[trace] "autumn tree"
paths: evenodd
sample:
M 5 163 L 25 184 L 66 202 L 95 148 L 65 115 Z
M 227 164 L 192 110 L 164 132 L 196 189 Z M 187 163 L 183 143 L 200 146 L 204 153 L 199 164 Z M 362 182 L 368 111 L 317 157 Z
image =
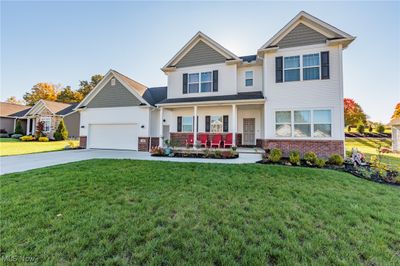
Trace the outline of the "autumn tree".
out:
M 365 124 L 366 122 L 367 117 L 360 105 L 356 103 L 353 99 L 345 98 L 344 101 L 344 107 L 345 125 L 348 126 L 355 126 L 361 124 Z
M 400 101 L 395 107 L 394 113 L 393 114 L 391 118 L 391 119 L 400 118 Z
M 57 95 L 58 93 L 57 88 L 55 85 L 48 83 L 38 83 L 32 87 L 31 91 L 24 94 L 23 98 L 26 102 L 27 104 L 32 106 L 33 105 L 38 101 L 42 99 L 45 100 L 53 101 L 57 100 Z
M 85 81 L 87 80 L 80 81 L 80 83 L 78 91 L 82 96 L 82 98 L 86 97 L 93 89 L 103 78 L 104 77 L 100 74 L 96 74 L 91 77 L 90 81 Z
M 57 96 L 57 101 L 60 102 L 67 103 L 71 103 L 80 102 L 83 98 L 81 93 L 77 91 L 75 91 L 69 86 L 67 86 L 61 90 L 60 91 Z
M 17 96 L 11 96 L 7 98 L 6 101 L 8 103 L 17 104 L 24 105 L 24 101 L 23 100 L 19 100 L 15 97 Z

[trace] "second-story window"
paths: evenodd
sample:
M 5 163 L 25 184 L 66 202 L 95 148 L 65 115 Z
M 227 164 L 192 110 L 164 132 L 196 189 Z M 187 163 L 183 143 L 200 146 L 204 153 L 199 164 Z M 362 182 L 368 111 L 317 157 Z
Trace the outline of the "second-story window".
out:
M 300 56 L 291 56 L 287 57 L 284 57 L 284 78 L 285 82 L 290 81 L 299 81 L 300 79 Z
M 188 85 L 189 89 L 189 93 L 198 93 L 199 91 L 199 74 L 197 73 L 192 73 L 194 74 L 189 74 Z
M 318 53 L 314 54 L 311 54 L 303 55 L 303 80 L 318 80 L 320 77 L 320 58 Z
M 201 75 L 201 92 L 211 92 L 212 90 L 212 72 L 202 72 Z
M 253 71 L 246 71 L 245 74 L 245 86 L 248 87 L 252 87 L 253 85 Z

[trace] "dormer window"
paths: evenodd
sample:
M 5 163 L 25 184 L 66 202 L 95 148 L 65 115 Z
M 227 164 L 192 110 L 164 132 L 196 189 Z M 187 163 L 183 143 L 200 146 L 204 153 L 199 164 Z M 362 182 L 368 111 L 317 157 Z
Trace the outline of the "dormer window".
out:
M 116 80 L 117 79 L 113 78 L 111 80 L 111 86 L 115 86 L 116 84 Z
M 253 71 L 246 71 L 245 74 L 245 86 L 248 87 L 252 87 L 253 85 Z

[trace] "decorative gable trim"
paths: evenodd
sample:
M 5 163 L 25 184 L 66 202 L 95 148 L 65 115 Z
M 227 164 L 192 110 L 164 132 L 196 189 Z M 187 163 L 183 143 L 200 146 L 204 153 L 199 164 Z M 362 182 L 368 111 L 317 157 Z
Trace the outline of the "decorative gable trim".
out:
M 227 60 L 237 60 L 240 62 L 242 61 L 239 57 L 222 46 L 203 33 L 199 31 L 195 36 L 190 39 L 188 43 L 186 43 L 184 47 L 179 50 L 178 53 L 161 69 L 165 72 L 169 71 L 173 71 L 176 66 L 181 59 L 187 54 L 188 54 L 193 47 L 194 47 L 201 41 L 203 42 L 211 48 L 213 49 L 223 56 Z
M 39 100 L 24 116 L 24 117 L 28 117 L 34 115 L 40 115 L 43 110 L 46 109 L 53 115 L 55 115 L 55 113 L 50 110 L 47 106 L 45 102 L 43 100 Z
M 257 51 L 260 56 L 264 52 L 270 51 L 271 48 L 279 48 L 278 43 L 288 34 L 300 24 L 300 23 L 325 36 L 326 36 L 328 42 L 331 40 L 340 40 L 343 44 L 343 49 L 355 39 L 355 37 L 345 32 L 340 30 L 333 26 L 301 10 L 301 12 L 297 15 L 277 33 L 270 39 Z
M 121 77 L 121 74 L 111 69 L 111 70 L 108 71 L 104 77 L 90 93 L 76 106 L 75 110 L 85 107 L 89 104 L 91 100 L 93 100 L 98 93 L 104 88 L 109 81 L 113 78 L 117 79 L 122 85 L 140 101 L 143 105 L 150 106 L 150 105 L 142 96 L 133 86 L 129 86 Z M 144 86 L 142 85 L 138 83 L 139 85 Z

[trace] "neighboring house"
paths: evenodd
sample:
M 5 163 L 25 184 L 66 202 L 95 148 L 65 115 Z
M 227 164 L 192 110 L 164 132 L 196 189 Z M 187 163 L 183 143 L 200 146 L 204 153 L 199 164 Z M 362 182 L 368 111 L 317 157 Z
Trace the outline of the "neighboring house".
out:
M 33 106 L 29 110 L 22 118 L 26 120 L 26 127 L 27 135 L 31 135 L 35 134 L 37 127 L 38 122 L 41 121 L 44 123 L 44 132 L 49 138 L 53 138 L 60 121 L 63 119 L 65 123 L 68 133 L 69 138 L 77 138 L 79 135 L 79 130 L 80 116 L 79 112 L 75 111 L 74 109 L 77 105 L 77 103 L 70 104 L 50 101 L 44 100 L 40 100 Z
M 30 106 L 21 105 L 17 104 L 2 102 L 0 102 L 0 129 L 5 130 L 8 134 L 12 134 L 15 130 L 16 122 L 19 119 L 21 119 L 21 124 L 22 128 L 26 133 L 26 120 L 20 118 L 25 115 L 25 114 L 30 108 Z
M 396 152 L 400 152 L 400 118 L 394 118 L 396 119 L 392 119 L 389 125 L 391 125 L 392 129 L 392 150 Z
M 183 146 L 189 134 L 193 134 L 196 140 L 199 133 L 206 134 L 211 138 L 213 134 L 233 134 L 233 142 L 238 146 L 258 146 L 268 149 L 276 147 L 282 149 L 286 156 L 290 150 L 297 150 L 301 152 L 313 151 L 322 156 L 328 156 L 334 153 L 344 154 L 344 128 L 342 51 L 356 38 L 304 12 L 300 13 L 258 50 L 256 55 L 238 56 L 199 31 L 161 70 L 168 76 L 168 88 L 149 88 L 115 71 L 111 70 L 92 92 L 81 102 L 77 109 L 81 111 L 81 147 L 98 148 L 148 150 L 150 146 L 162 145 L 161 140 L 168 139 Z

